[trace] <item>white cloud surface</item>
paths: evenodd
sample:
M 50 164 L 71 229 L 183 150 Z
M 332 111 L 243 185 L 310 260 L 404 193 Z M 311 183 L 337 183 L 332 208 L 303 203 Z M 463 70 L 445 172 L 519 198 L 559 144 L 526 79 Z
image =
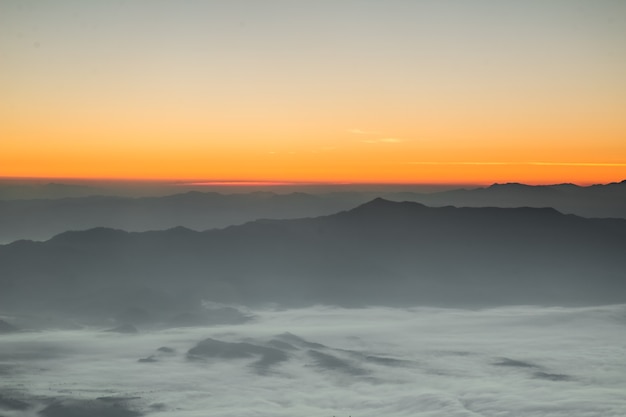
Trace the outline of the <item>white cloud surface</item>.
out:
M 429 308 L 397 309 L 390 308 L 344 309 L 324 307 L 276 311 L 257 311 L 258 320 L 247 325 L 173 329 L 125 335 L 89 330 L 31 332 L 0 336 L 0 365 L 12 367 L 2 381 L 8 392 L 29 396 L 92 399 L 103 396 L 142 397 L 131 402 L 146 414 L 177 417 L 233 416 L 302 417 L 306 416 L 399 417 L 464 417 L 489 416 L 546 417 L 626 416 L 626 350 L 626 305 L 584 308 L 513 307 L 473 311 Z M 270 367 L 267 373 L 260 373 L 252 365 L 256 358 L 189 361 L 184 354 L 198 342 L 209 337 L 228 342 L 246 342 L 261 345 L 286 331 L 325 347 L 301 345 L 287 352 L 290 359 Z M 37 409 L 0 411 L 0 415 L 19 417 L 35 415 Z M 177 350 L 173 355 L 156 352 L 161 345 Z M 136 360 L 155 354 L 156 363 L 141 363 Z

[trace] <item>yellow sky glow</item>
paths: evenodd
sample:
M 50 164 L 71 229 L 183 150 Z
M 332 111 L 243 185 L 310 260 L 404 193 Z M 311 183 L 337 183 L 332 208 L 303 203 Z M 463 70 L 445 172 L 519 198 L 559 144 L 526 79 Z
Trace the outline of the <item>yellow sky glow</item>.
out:
M 0 5 L 0 25 L 5 32 L 0 44 L 4 67 L 0 74 L 0 177 L 39 177 L 269 181 L 441 183 L 552 182 L 600 183 L 626 179 L 626 19 L 615 19 L 626 7 L 615 2 L 494 3 L 482 1 L 448 7 L 439 2 L 386 2 L 357 8 L 357 3 L 268 1 L 263 8 L 251 1 L 215 2 L 124 2 L 117 4 L 66 2 L 5 2 Z

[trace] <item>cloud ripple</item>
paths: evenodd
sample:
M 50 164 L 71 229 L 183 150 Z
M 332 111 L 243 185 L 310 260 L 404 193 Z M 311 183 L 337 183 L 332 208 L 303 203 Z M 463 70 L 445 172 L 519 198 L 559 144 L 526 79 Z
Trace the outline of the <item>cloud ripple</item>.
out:
M 255 311 L 259 320 L 237 326 L 189 327 L 122 335 L 95 329 L 12 333 L 0 336 L 0 366 L 4 387 L 0 395 L 0 415 L 15 417 L 50 415 L 60 411 L 93 409 L 96 415 L 160 415 L 177 417 L 234 416 L 302 417 L 307 416 L 422 416 L 461 417 L 514 415 L 519 417 L 626 416 L 626 364 L 624 360 L 626 305 L 584 308 L 514 307 L 471 311 L 427 308 L 398 309 L 388 308 L 346 309 L 323 307 L 277 311 L 271 310 Z

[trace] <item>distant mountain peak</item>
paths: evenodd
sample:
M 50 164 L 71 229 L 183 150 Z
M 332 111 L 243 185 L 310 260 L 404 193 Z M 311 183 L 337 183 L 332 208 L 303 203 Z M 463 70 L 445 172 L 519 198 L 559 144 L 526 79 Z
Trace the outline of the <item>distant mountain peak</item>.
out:
M 170 234 L 186 235 L 199 233 L 198 232 L 192 229 L 182 226 L 175 226 L 175 227 L 163 230 L 156 230 L 156 232 L 164 231 L 169 233 Z
M 367 203 L 363 204 L 364 205 L 390 205 L 395 204 L 393 201 L 385 199 L 381 197 L 378 197 L 372 200 Z
M 495 183 L 486 188 L 526 188 L 533 187 L 533 186 L 525 184 L 514 182 L 510 182 L 506 183 Z
M 406 201 L 402 202 L 398 202 L 389 200 L 379 197 L 374 199 L 359 206 L 358 206 L 349 212 L 366 212 L 364 211 L 375 213 L 382 211 L 386 211 L 392 209 L 406 208 L 415 209 L 422 209 L 428 207 L 420 203 Z
M 49 240 L 57 243 L 62 242 L 98 242 L 109 241 L 125 237 L 130 233 L 122 230 L 104 227 L 97 227 L 85 230 L 67 231 L 54 236 Z

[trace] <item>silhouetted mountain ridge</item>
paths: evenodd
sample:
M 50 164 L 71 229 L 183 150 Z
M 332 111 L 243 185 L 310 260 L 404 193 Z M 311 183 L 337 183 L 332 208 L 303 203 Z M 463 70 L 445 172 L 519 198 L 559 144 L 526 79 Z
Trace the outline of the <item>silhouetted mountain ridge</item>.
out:
M 137 198 L 102 196 L 75 198 L 4 201 L 0 200 L 0 243 L 8 243 L 15 240 L 24 239 L 44 240 L 68 230 L 84 230 L 96 227 L 103 227 L 134 231 L 161 230 L 181 226 L 197 230 L 204 230 L 245 223 L 260 218 L 294 218 L 329 214 L 354 206 L 354 198 L 359 204 L 365 197 L 353 197 L 347 201 L 341 198 L 329 198 L 302 193 L 278 194 L 263 192 L 258 192 L 243 194 L 222 194 L 211 192 L 190 192 L 162 197 L 145 197 Z
M 48 240 L 49 242 L 60 243 L 85 243 L 97 241 L 100 242 L 108 242 L 119 241 L 129 234 L 129 232 L 118 229 L 103 227 L 98 227 L 81 231 L 67 231 L 54 236 Z
M 382 214 L 391 210 L 395 211 L 402 210 L 415 210 L 428 208 L 423 204 L 410 201 L 396 202 L 381 197 L 380 196 L 353 209 L 347 211 L 350 213 L 357 213 Z
M 626 180 L 618 183 L 601 184 L 583 187 L 572 184 L 540 185 L 533 186 L 519 183 L 494 184 L 484 188 L 452 190 L 427 194 L 403 193 L 390 194 L 385 197 L 393 200 L 404 199 L 418 201 L 430 206 L 438 206 L 451 205 L 459 207 L 469 206 L 476 207 L 485 207 L 489 206 L 500 207 L 552 207 L 563 213 L 574 214 L 586 217 L 605 217 L 626 218 Z
M 249 222 L 260 218 L 277 219 L 312 217 L 330 214 L 349 209 L 377 197 L 395 201 L 416 201 L 428 206 L 485 207 L 552 207 L 564 213 L 571 213 L 588 217 L 607 217 L 626 218 L 626 182 L 585 187 L 568 184 L 560 184 L 549 186 L 532 186 L 521 184 L 494 184 L 486 188 L 464 189 L 433 193 L 389 192 L 338 192 L 323 194 L 255 192 L 242 194 L 225 194 L 193 191 L 161 197 L 145 197 L 137 198 L 96 196 L 75 198 L 4 201 L 0 200 L 0 244 L 21 239 L 44 240 L 67 230 L 82 230 L 98 227 L 106 227 L 132 231 L 161 230 L 181 226 L 196 230 L 205 230 Z
M 0 304 L 17 308 L 30 306 L 53 309 L 75 308 L 82 312 L 137 308 L 149 310 L 209 300 L 248 304 L 274 302 L 287 305 L 325 303 L 347 305 L 385 304 L 484 305 L 520 303 L 588 304 L 626 301 L 626 283 L 622 271 L 626 269 L 626 219 L 589 219 L 562 214 L 552 208 L 434 208 L 411 202 L 398 203 L 379 198 L 355 208 L 327 216 L 286 220 L 258 220 L 241 225 L 201 232 L 183 228 L 141 233 L 99 228 L 81 232 L 67 232 L 45 242 L 18 242 L 0 247 Z

